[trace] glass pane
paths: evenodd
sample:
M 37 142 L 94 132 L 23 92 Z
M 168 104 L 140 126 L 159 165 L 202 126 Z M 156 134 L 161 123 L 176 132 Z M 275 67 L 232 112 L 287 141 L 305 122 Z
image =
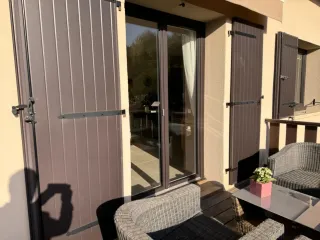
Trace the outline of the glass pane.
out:
M 174 27 L 168 27 L 168 79 L 169 111 L 169 154 L 170 158 L 169 175 L 171 181 L 195 173 L 196 169 L 195 151 L 196 147 L 196 89 L 196 33 L 195 31 Z
M 131 138 L 131 155 L 132 195 L 157 187 L 161 184 L 160 177 L 160 138 L 159 103 L 159 93 L 157 51 L 157 36 L 158 32 L 156 23 L 146 21 L 127 17 L 126 22 L 127 55 L 128 69 L 129 103 Z
M 302 91 L 301 87 L 302 81 L 302 66 L 303 58 L 302 54 L 298 54 L 297 57 L 296 72 L 296 76 L 295 93 L 295 102 L 297 103 L 301 103 L 302 101 L 301 97 L 302 93 L 301 91 Z

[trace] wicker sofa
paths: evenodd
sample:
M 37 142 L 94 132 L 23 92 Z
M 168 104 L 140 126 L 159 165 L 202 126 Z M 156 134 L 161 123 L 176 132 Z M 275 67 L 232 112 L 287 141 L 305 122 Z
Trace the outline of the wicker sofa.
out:
M 274 176 L 277 180 L 275 183 L 284 187 L 289 188 L 295 190 L 305 190 L 309 189 L 311 190 L 318 191 L 320 187 L 320 144 L 312 143 L 294 143 L 286 146 L 279 152 L 271 156 L 268 160 L 268 164 L 269 168 L 274 172 Z
M 229 229 L 216 220 L 205 216 L 201 213 L 200 204 L 200 188 L 195 185 L 188 185 L 188 186 L 178 189 L 161 196 L 129 202 L 123 205 L 118 209 L 115 215 L 115 223 L 119 240 L 138 240 L 161 239 L 219 239 L 223 240 L 232 239 L 240 239 L 244 240 L 255 239 L 278 239 L 284 234 L 284 226 L 281 224 L 269 219 L 264 222 L 243 237 L 239 234 Z

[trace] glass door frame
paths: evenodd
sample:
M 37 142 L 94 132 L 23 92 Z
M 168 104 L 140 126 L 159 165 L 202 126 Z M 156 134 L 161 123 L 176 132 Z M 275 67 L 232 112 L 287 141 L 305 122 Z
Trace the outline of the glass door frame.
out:
M 160 93 L 160 104 L 161 118 L 160 122 L 161 128 L 161 147 L 160 151 L 161 169 L 161 186 L 133 196 L 133 199 L 137 199 L 154 194 L 182 183 L 192 181 L 198 178 L 204 178 L 203 161 L 203 145 L 204 108 L 204 55 L 205 23 L 166 13 L 151 9 L 127 2 L 125 4 L 126 16 L 137 18 L 158 23 L 158 50 L 159 71 Z M 196 111 L 196 127 L 197 131 L 196 138 L 196 172 L 191 175 L 185 176 L 177 180 L 170 182 L 169 173 L 169 140 L 168 87 L 168 54 L 167 27 L 168 25 L 190 29 L 196 31 L 197 39 L 196 46 L 196 92 L 197 96 Z

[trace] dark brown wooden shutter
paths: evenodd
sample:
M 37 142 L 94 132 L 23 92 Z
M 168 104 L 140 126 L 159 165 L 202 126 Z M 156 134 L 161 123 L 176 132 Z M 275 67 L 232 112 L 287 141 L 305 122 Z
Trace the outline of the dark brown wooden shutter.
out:
M 276 53 L 275 72 L 276 72 L 275 77 L 274 86 L 275 92 L 273 118 L 282 118 L 292 116 L 294 112 L 295 89 L 296 75 L 296 65 L 298 50 L 298 38 L 292 36 L 285 33 L 279 32 L 277 35 L 276 43 L 277 47 Z
M 229 183 L 232 184 L 243 181 L 251 176 L 255 168 L 259 166 L 259 145 L 260 133 L 261 111 L 262 69 L 263 43 L 263 28 L 240 20 L 234 20 L 232 30 L 232 58 L 231 77 L 230 112 L 230 152 L 229 173 Z

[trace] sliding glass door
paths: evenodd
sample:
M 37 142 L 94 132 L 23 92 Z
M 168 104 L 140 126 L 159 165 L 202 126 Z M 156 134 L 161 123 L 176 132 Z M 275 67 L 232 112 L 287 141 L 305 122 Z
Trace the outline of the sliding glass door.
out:
M 130 126 L 131 136 L 131 169 L 132 195 L 136 195 L 150 190 L 165 189 L 184 180 L 189 180 L 196 177 L 199 172 L 198 155 L 198 99 L 198 64 L 199 60 L 198 45 L 198 34 L 197 29 L 164 23 L 165 15 L 161 22 L 157 19 L 161 14 L 153 10 L 147 14 L 141 14 L 148 16 L 143 19 L 136 15 L 138 11 L 134 11 L 130 8 L 125 8 L 129 14 L 126 19 L 126 29 L 128 72 Z

